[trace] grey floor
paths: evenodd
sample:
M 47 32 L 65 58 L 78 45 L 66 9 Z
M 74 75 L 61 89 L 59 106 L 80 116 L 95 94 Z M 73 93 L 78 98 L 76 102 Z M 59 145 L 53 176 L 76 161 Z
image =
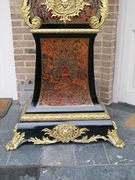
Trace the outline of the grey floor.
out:
M 114 103 L 107 107 L 111 119 L 115 121 L 118 127 L 119 135 L 124 141 L 126 145 L 124 149 L 120 149 L 113 146 L 108 142 L 99 141 L 99 142 L 88 144 L 69 144 L 41 145 L 32 145 L 28 144 L 20 146 L 17 150 L 11 151 L 5 150 L 6 143 L 11 140 L 12 136 L 12 131 L 19 118 L 20 114 L 20 108 L 17 102 L 15 100 L 9 110 L 8 114 L 2 119 L 0 119 L 0 180 L 135 180 L 135 129 L 128 128 L 123 125 L 126 120 L 135 112 L 135 107 L 121 104 L 114 104 Z

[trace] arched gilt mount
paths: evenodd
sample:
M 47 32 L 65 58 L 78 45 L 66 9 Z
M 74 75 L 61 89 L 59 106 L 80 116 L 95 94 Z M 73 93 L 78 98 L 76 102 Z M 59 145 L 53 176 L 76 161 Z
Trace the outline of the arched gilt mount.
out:
M 63 21 L 65 25 L 67 23 L 65 22 L 71 21 L 71 18 L 75 16 L 79 16 L 79 13 L 83 10 L 85 6 L 91 6 L 91 4 L 87 3 L 82 0 L 76 0 L 78 1 L 72 0 L 69 4 L 69 0 L 61 0 L 63 1 L 55 0 L 47 0 L 43 3 L 41 3 L 41 6 L 46 6 L 47 10 L 51 12 L 51 17 L 58 17 L 60 22 L 61 21 Z M 37 29 L 40 28 L 43 23 L 42 19 L 38 16 L 36 16 L 32 17 L 31 12 L 31 5 L 29 0 L 22 0 L 21 11 L 22 16 L 29 27 L 33 29 Z M 90 18 L 88 22 L 91 28 L 96 29 L 100 27 L 104 22 L 108 14 L 108 0 L 99 0 L 99 14 L 91 17 Z

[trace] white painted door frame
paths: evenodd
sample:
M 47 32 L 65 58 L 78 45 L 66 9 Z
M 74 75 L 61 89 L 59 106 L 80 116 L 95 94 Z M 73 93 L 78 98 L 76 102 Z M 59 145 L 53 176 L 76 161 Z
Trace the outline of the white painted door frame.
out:
M 133 17 L 134 7 L 133 8 L 134 1 L 132 0 L 119 0 L 119 7 L 118 20 L 117 31 L 116 48 L 115 67 L 114 79 L 113 92 L 113 102 L 118 102 L 118 101 L 127 103 L 135 105 L 135 90 L 134 86 L 132 89 L 131 84 L 131 80 L 133 84 L 133 70 L 132 65 L 134 65 L 135 67 L 135 54 L 133 54 L 135 46 L 135 44 L 133 38 L 135 38 L 135 34 L 133 30 L 135 29 L 135 25 L 132 15 Z
M 16 76 L 15 71 L 14 52 L 13 46 L 12 31 L 11 20 L 10 11 L 10 7 L 9 0 L 2 0 L 1 3 L 0 19 L 0 58 L 0 98 L 12 98 L 15 100 L 19 99 L 18 98 L 17 95 Z

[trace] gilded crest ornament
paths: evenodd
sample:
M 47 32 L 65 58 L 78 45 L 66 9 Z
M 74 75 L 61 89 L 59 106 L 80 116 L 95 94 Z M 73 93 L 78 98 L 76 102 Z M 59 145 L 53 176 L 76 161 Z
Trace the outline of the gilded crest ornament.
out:
M 28 142 L 32 142 L 34 144 L 53 144 L 59 142 L 66 143 L 70 142 L 79 143 L 88 143 L 95 142 L 99 139 L 101 139 L 105 141 L 109 141 L 111 143 L 116 147 L 119 148 L 123 148 L 125 145 L 125 143 L 120 139 L 118 135 L 117 130 L 118 129 L 116 124 L 113 120 L 113 125 L 114 129 L 110 130 L 109 128 L 106 136 L 96 135 L 96 136 L 94 135 L 90 137 L 88 137 L 87 132 L 90 131 L 89 129 L 85 128 L 79 128 L 72 124 L 61 124 L 57 126 L 56 126 L 52 129 L 50 129 L 46 128 L 41 131 L 45 132 L 44 137 L 43 135 L 42 139 L 38 139 L 36 136 L 35 138 L 31 137 L 28 141 Z M 82 137 L 80 136 L 84 134 L 84 136 Z
M 48 137 L 43 136 L 42 140 L 35 138 L 31 138 L 27 141 L 32 142 L 35 144 L 49 144 L 58 142 L 67 143 L 70 141 L 72 141 L 73 142 L 75 138 L 76 138 L 82 135 L 82 134 L 86 134 L 85 130 L 86 131 L 90 131 L 86 128 L 83 128 L 79 129 L 79 128 L 72 124 L 61 124 L 57 126 L 52 129 L 53 130 L 46 128 L 41 131 L 45 132 L 45 135 L 49 135 L 49 137 Z M 51 137 L 55 139 L 53 140 L 49 139 L 50 136 Z
M 57 126 L 51 130 L 46 128 L 41 131 L 43 131 L 51 137 L 55 137 L 53 138 L 57 139 L 58 143 L 60 141 L 64 143 L 69 143 L 67 142 L 72 141 L 76 138 L 82 134 L 86 134 L 85 130 L 86 131 L 90 131 L 86 128 L 82 128 L 80 129 L 75 126 L 72 124 L 62 124 Z
M 54 17 L 58 16 L 60 18 L 59 20 L 64 22 L 66 25 L 66 21 L 71 21 L 70 17 L 77 16 L 78 16 L 81 11 L 83 10 L 84 6 L 90 6 L 90 4 L 85 2 L 82 0 L 46 0 L 46 2 L 44 3 L 42 3 L 42 5 L 46 5 L 49 12 L 51 9 L 52 13 L 52 17 Z
M 41 138 L 43 139 L 33 138 L 31 137 L 28 141 L 28 142 L 32 142 L 34 144 L 51 144 L 59 142 L 66 143 L 70 142 L 83 143 L 88 143 L 96 141 L 99 139 L 102 139 L 106 141 L 106 138 L 107 137 L 98 135 L 96 136 L 93 135 L 93 136 L 89 138 L 88 137 L 87 135 L 83 136 L 81 139 L 79 138 L 82 134 L 86 134 L 87 130 L 88 131 L 90 130 L 86 128 L 79 128 L 72 124 L 61 124 L 51 129 L 46 128 L 41 131 L 45 132 L 44 136 Z M 53 140 L 49 138 L 50 137 L 55 139 L 53 139 Z M 45 137 L 47 134 L 49 136 L 47 137 Z M 78 138 L 80 139 L 77 139 Z

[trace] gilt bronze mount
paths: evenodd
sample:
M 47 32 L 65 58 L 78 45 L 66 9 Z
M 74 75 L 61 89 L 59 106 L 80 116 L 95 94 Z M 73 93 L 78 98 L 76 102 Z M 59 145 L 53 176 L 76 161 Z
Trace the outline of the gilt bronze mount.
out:
M 18 133 L 18 123 L 15 127 L 13 131 L 14 133 L 12 140 L 6 145 L 6 149 L 9 150 L 14 150 L 22 144 L 28 142 L 33 143 L 34 145 L 38 144 L 42 145 L 49 144 L 54 144 L 59 142 L 64 143 L 72 142 L 75 143 L 86 143 L 97 142 L 98 140 L 102 140 L 110 142 L 113 145 L 118 148 L 123 148 L 125 145 L 123 141 L 119 138 L 117 131 L 117 127 L 116 123 L 110 121 L 106 123 L 102 121 L 97 124 L 97 121 L 93 121 L 89 124 L 85 124 L 85 128 L 81 128 L 82 124 L 82 123 L 79 124 L 76 127 L 75 122 L 67 123 L 59 123 L 51 129 L 49 128 L 42 128 L 45 126 L 52 126 L 52 124 L 48 124 L 48 125 L 37 123 L 38 127 L 36 127 L 36 122 L 35 124 L 31 124 L 30 123 L 31 127 L 27 127 L 27 131 L 25 128 L 25 133 L 23 131 L 23 126 L 25 127 L 25 124 L 20 124 L 19 131 Z M 100 127 L 102 130 L 101 134 L 97 134 L 98 132 L 93 132 L 96 131 L 96 127 L 99 131 Z M 34 133 L 36 136 L 32 136 L 34 135 L 31 132 L 32 127 L 33 128 L 35 132 Z M 100 124 L 103 123 L 103 125 Z M 113 124 L 113 129 L 112 127 Z
M 40 9 L 41 10 L 46 12 L 44 12 L 47 17 L 48 15 L 50 19 L 56 18 L 56 21 L 53 21 L 53 23 L 59 21 L 58 23 L 60 23 L 62 21 L 66 24 L 73 21 L 73 17 L 79 17 L 81 12 L 83 14 L 82 16 L 84 17 L 83 11 L 85 7 L 86 8 L 89 7 L 89 11 L 95 5 L 92 0 L 88 0 L 85 2 L 82 0 L 76 0 L 78 1 L 72 0 L 60 0 L 62 1 L 56 0 L 46 0 L 46 2 L 43 0 L 38 6 L 40 10 L 38 11 L 41 13 Z M 92 16 L 89 14 L 87 18 L 85 18 L 85 23 L 82 17 L 81 23 L 89 24 L 90 27 L 95 29 L 101 27 L 104 22 L 108 14 L 108 0 L 95 0 L 96 4 L 97 7 L 99 8 L 95 7 L 92 9 L 96 9 L 92 14 Z M 37 29 L 41 27 L 43 23 L 44 24 L 48 24 L 48 22 L 45 18 L 41 17 L 38 16 L 38 12 L 32 11 L 33 9 L 33 5 L 35 1 L 31 5 L 31 1 L 27 0 L 22 0 L 21 8 L 21 12 L 22 16 L 29 27 L 33 29 Z M 79 20 L 72 22 L 74 23 L 80 23 L 77 21 Z M 49 16 L 48 14 L 49 11 Z
M 36 47 L 36 59 L 35 82 L 34 94 L 32 100 L 26 103 L 23 109 L 18 123 L 13 130 L 13 139 L 7 143 L 6 150 L 14 150 L 22 144 L 27 142 L 33 144 L 44 144 L 66 143 L 70 142 L 75 143 L 90 143 L 100 140 L 108 141 L 117 148 L 122 148 L 126 145 L 119 137 L 116 123 L 110 120 L 110 117 L 105 107 L 99 98 L 97 98 L 95 87 L 94 72 L 94 41 L 96 36 L 99 31 L 98 29 L 104 22 L 108 14 L 108 0 L 48 0 L 22 0 L 21 11 L 22 16 L 27 25 L 32 29 L 30 31 L 35 39 Z

